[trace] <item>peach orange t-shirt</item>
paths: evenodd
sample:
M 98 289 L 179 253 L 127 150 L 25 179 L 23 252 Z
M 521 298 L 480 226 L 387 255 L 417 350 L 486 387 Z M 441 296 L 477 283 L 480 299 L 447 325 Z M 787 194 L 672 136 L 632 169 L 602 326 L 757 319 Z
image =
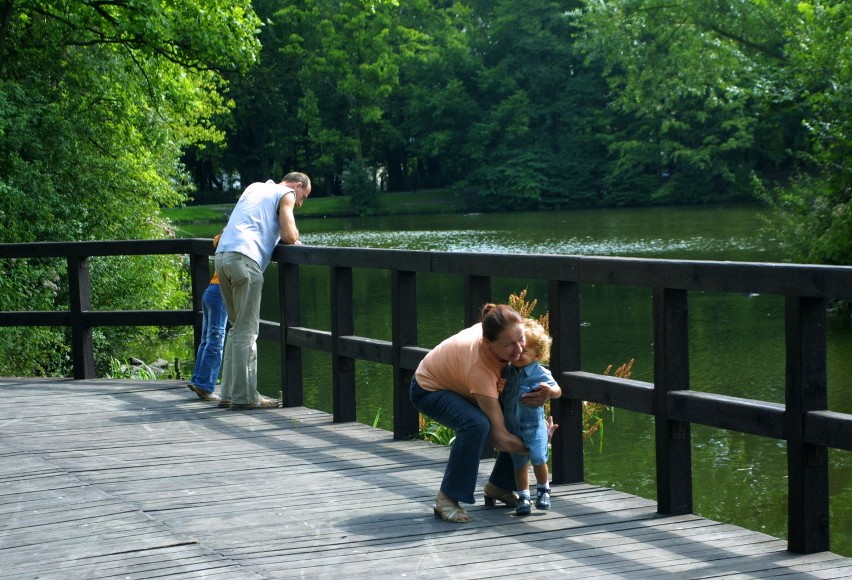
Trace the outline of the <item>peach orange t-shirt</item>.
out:
M 506 363 L 499 360 L 488 348 L 482 334 L 482 324 L 476 324 L 444 340 L 426 355 L 419 365 L 415 373 L 415 379 L 422 388 L 429 391 L 450 390 L 474 402 L 474 395 L 481 395 L 494 398 L 498 398 L 498 383 L 501 379 L 501 372 Z

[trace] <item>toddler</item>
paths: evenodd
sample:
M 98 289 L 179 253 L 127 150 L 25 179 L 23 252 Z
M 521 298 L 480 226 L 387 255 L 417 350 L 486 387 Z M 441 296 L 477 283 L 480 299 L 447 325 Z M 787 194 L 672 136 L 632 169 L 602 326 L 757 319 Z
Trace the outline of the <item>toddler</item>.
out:
M 506 367 L 504 374 L 506 381 L 501 397 L 506 427 L 511 432 L 521 438 L 529 451 L 529 455 L 512 454 L 515 471 L 516 488 L 520 495 L 516 511 L 517 516 L 531 514 L 531 504 L 528 465 L 532 463 L 536 481 L 536 508 L 544 510 L 551 507 L 548 466 L 548 426 L 545 420 L 543 406 L 530 407 L 521 402 L 521 396 L 542 388 L 542 384 L 560 389 L 551 373 L 540 363 L 548 361 L 552 340 L 541 324 L 531 319 L 525 319 L 525 347 L 519 359 Z

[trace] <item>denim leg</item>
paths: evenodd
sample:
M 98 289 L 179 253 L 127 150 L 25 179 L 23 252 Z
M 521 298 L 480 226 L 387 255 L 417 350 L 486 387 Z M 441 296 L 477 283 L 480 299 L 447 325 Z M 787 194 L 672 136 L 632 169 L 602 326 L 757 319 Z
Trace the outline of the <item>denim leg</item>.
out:
M 522 427 L 522 438 L 529 451 L 529 458 L 532 465 L 539 465 L 547 463 L 549 454 L 547 430 L 545 426 L 544 419 L 536 424 Z
M 196 355 L 193 372 L 189 383 L 198 386 L 201 380 L 199 371 L 201 370 L 201 361 L 204 353 L 207 347 L 209 319 L 206 314 L 204 304 L 202 298 L 202 317 L 201 340 Z
M 257 390 L 257 348 L 256 343 L 259 330 L 260 305 L 263 283 L 263 274 L 258 264 L 251 259 L 236 252 L 227 252 L 217 256 L 216 268 L 219 274 L 221 290 L 232 326 L 228 332 L 224 352 L 222 371 L 222 398 L 240 404 L 257 402 L 259 396 Z
M 222 297 L 221 290 L 218 284 L 210 284 L 202 296 L 202 310 L 203 314 L 202 331 L 202 340 L 197 353 L 193 375 L 190 382 L 200 388 L 209 392 L 214 392 L 222 362 L 223 349 L 225 338 L 225 329 L 227 321 L 227 311 Z
M 491 473 L 489 477 L 489 481 L 496 486 L 506 490 L 514 491 L 516 486 L 514 474 L 514 467 L 511 454 L 504 452 L 499 452 Z
M 454 501 L 475 504 L 474 492 L 478 476 L 481 451 L 490 431 L 490 422 L 484 413 L 473 403 L 451 391 L 425 391 L 412 379 L 411 390 L 411 401 L 419 411 L 441 424 L 454 430 L 456 438 L 452 445 L 440 490 Z

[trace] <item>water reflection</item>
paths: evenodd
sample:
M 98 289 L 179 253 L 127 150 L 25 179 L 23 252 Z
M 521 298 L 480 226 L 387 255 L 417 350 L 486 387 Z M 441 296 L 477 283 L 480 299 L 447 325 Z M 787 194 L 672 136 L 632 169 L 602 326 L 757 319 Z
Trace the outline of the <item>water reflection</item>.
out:
M 495 214 L 473 214 L 438 216 L 400 216 L 345 220 L 306 220 L 300 224 L 305 242 L 318 245 L 500 253 L 525 252 L 529 253 L 689 258 L 727 255 L 727 259 L 767 261 L 780 258 L 774 240 L 758 234 L 762 222 L 759 208 L 739 207 L 735 208 L 653 208 Z
M 306 244 L 341 247 L 363 247 L 460 252 L 493 253 L 502 254 L 519 252 L 519 240 L 509 239 L 502 231 L 456 230 L 452 231 L 428 230 L 413 231 L 370 231 L 348 232 L 345 236 L 338 232 L 306 234 L 304 240 Z M 543 240 L 526 241 L 522 244 L 524 252 L 540 254 L 652 257 L 685 253 L 692 254 L 704 254 L 724 248 L 733 252 L 763 253 L 766 249 L 752 237 L 748 238 L 729 237 L 724 239 L 696 236 L 686 239 L 651 238 L 638 240 L 622 239 L 595 239 L 588 236 L 583 238 L 558 236 Z

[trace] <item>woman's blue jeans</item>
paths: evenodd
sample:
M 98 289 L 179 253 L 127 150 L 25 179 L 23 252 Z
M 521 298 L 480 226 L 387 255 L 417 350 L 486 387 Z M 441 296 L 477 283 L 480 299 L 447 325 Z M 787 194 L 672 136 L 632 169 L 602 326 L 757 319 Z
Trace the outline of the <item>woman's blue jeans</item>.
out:
M 222 362 L 223 349 L 227 319 L 227 311 L 222 296 L 219 284 L 210 284 L 202 295 L 202 309 L 203 317 L 202 321 L 201 342 L 198 349 L 193 372 L 190 383 L 208 392 L 213 392 L 217 383 Z
M 452 391 L 426 391 L 412 378 L 410 389 L 411 402 L 420 412 L 441 424 L 454 430 L 455 438 L 450 451 L 449 458 L 440 489 L 444 494 L 455 501 L 473 504 L 482 450 L 490 431 L 490 423 L 486 415 L 473 403 Z M 509 490 L 514 489 L 514 474 L 510 457 L 506 454 L 501 453 L 496 464 L 490 480 L 494 484 Z

